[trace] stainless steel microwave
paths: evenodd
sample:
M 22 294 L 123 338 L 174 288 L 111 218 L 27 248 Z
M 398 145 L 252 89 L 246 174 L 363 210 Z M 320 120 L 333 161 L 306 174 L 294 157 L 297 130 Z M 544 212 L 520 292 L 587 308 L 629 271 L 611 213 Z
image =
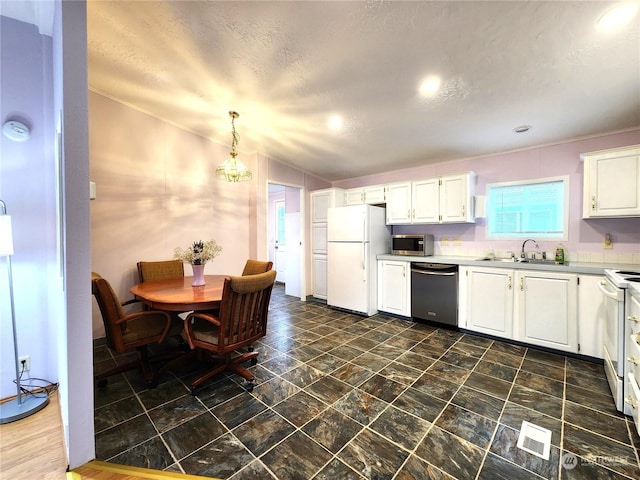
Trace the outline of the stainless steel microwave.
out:
M 426 235 L 392 235 L 392 249 L 391 253 L 396 255 L 419 256 L 429 256 L 433 255 L 434 241 L 433 235 L 428 234 Z

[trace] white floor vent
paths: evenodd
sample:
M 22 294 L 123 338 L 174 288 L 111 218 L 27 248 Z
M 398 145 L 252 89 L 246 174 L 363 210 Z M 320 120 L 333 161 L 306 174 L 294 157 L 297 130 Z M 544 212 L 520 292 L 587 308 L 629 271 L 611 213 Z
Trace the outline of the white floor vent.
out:
M 551 430 L 546 429 L 523 420 L 517 445 L 521 449 L 546 460 L 549 460 L 551 438 L 552 434 Z

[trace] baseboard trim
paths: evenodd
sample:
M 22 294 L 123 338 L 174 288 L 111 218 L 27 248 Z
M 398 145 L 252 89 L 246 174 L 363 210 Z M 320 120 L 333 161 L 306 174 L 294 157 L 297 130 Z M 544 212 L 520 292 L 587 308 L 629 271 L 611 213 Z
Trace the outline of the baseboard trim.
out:
M 161 480 L 172 479 L 195 480 L 201 480 L 206 477 L 150 469 L 122 465 L 100 461 L 92 461 L 67 473 L 67 480 L 83 480 L 83 470 L 85 470 L 85 475 L 89 474 L 85 469 L 104 472 L 109 472 L 147 480 Z

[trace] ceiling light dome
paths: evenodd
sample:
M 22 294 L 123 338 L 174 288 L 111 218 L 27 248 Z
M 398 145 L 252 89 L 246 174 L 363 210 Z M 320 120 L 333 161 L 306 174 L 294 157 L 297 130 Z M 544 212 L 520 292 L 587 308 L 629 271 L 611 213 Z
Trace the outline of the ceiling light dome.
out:
M 426 78 L 421 84 L 419 89 L 420 94 L 426 97 L 431 97 L 435 95 L 440 89 L 442 82 L 441 78 L 437 76 L 433 75 Z
M 636 1 L 632 1 L 619 4 L 608 10 L 597 20 L 597 30 L 605 32 L 614 31 L 631 22 L 636 15 L 638 10 L 638 5 Z

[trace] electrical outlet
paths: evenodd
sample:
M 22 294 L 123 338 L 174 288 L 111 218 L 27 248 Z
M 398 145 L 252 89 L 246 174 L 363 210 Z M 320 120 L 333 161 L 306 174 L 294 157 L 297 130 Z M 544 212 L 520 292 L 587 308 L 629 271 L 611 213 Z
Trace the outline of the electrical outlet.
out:
M 30 371 L 30 358 L 29 354 L 24 356 L 20 356 L 18 360 L 19 360 L 19 371 Z
M 613 241 L 612 236 L 608 233 L 606 233 L 603 242 L 603 249 L 613 249 Z
M 460 246 L 462 245 L 462 241 L 461 237 L 454 237 L 453 240 L 453 245 L 456 246 Z
M 442 246 L 447 246 L 449 245 L 449 241 L 448 237 L 441 237 L 440 242 Z

